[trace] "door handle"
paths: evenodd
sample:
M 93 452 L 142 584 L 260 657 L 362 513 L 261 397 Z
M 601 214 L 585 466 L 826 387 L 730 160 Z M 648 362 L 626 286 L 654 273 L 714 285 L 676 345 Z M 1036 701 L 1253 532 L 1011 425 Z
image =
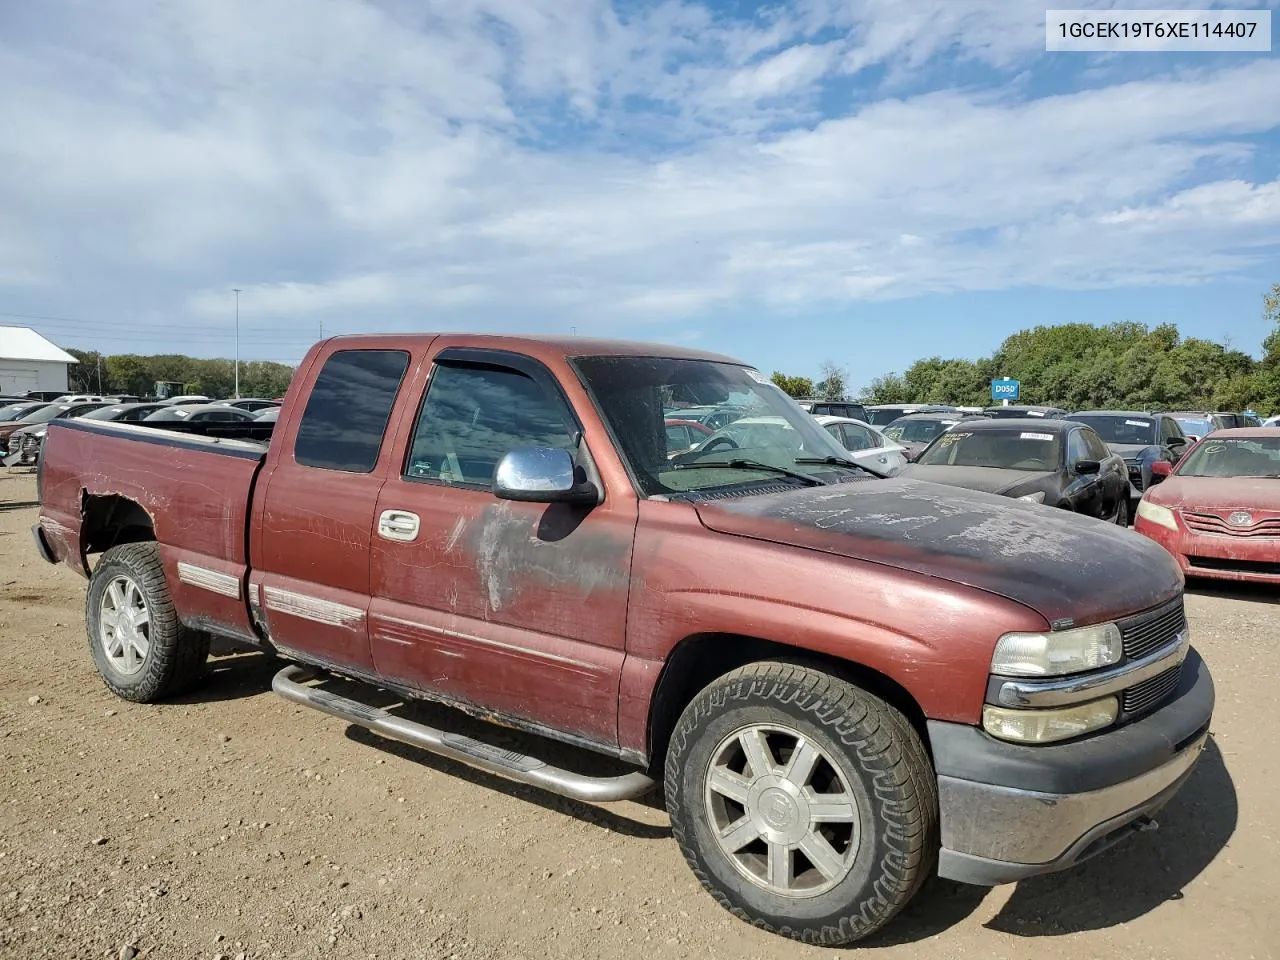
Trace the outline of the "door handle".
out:
M 403 542 L 410 542 L 416 539 L 420 528 L 420 518 L 414 513 L 402 510 L 384 510 L 379 517 L 378 528 L 379 535 L 386 539 Z

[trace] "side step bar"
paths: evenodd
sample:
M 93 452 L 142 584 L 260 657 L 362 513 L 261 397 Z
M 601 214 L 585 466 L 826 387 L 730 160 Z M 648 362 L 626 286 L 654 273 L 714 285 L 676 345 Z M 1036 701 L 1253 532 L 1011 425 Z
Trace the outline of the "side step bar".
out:
M 449 733 L 393 715 L 381 709 L 304 684 L 316 671 L 299 665 L 290 665 L 279 671 L 272 680 L 272 690 L 286 699 L 362 726 L 377 734 L 462 762 L 516 781 L 539 787 L 561 796 L 585 802 L 614 802 L 639 798 L 654 787 L 654 780 L 639 772 L 613 777 L 591 777 L 551 766 L 536 758 L 499 748 L 459 734 Z

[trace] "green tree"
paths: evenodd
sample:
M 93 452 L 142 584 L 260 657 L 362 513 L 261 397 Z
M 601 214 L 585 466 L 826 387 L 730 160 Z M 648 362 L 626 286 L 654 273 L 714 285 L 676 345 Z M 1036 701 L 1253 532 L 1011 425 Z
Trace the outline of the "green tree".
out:
M 814 385 L 815 399 L 832 400 L 842 400 L 847 398 L 848 382 L 848 374 L 847 369 L 839 366 L 830 360 L 826 360 L 821 363 L 819 373 L 820 379 Z
M 859 393 L 859 399 L 865 403 L 876 404 L 911 403 L 911 394 L 904 378 L 896 373 L 890 373 L 883 376 L 874 378 L 869 385 L 862 388 Z
M 813 392 L 813 381 L 807 377 L 787 375 L 775 370 L 770 377 L 772 382 L 790 396 L 797 399 L 811 397 Z

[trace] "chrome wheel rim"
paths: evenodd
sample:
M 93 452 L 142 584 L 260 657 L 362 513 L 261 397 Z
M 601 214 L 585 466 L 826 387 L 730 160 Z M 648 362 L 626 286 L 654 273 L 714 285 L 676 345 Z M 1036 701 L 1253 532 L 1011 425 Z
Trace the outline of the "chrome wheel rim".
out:
M 111 580 L 103 594 L 99 617 L 99 641 L 110 666 L 120 674 L 131 675 L 141 671 L 149 650 L 149 610 L 142 592 L 134 580 L 127 576 L 120 575 Z
M 817 896 L 829 890 L 847 876 L 860 847 L 860 822 L 856 800 L 839 768 L 817 744 L 798 731 L 779 724 L 746 726 L 721 741 L 705 774 L 705 804 L 712 833 L 722 853 L 744 877 L 760 888 L 777 895 L 794 898 Z

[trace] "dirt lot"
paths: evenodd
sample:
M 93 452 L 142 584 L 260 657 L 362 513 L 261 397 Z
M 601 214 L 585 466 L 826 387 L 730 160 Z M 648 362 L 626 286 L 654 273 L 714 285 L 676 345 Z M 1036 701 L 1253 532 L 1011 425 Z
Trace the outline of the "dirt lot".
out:
M 593 957 L 802 958 L 839 955 L 765 935 L 727 916 L 698 888 L 679 857 L 662 810 L 638 803 L 596 808 L 551 797 L 373 737 L 332 718 L 286 704 L 268 691 L 275 664 L 258 654 L 225 653 L 215 659 L 213 679 L 197 696 L 162 706 L 136 706 L 112 698 L 95 676 L 83 637 L 83 581 L 38 559 L 29 542 L 35 490 L 29 476 L 0 477 L 0 957 L 46 958 L 143 956 L 147 957 L 589 958 Z M 1280 620 L 1273 590 L 1197 590 L 1188 602 L 1195 639 L 1214 671 L 1219 690 L 1213 741 L 1193 780 L 1161 817 L 1162 826 L 1066 875 L 990 890 L 936 881 L 865 953 L 882 958 L 1264 958 L 1280 957 Z M 553 747 L 559 762 L 589 767 L 594 761 Z M 461 717 L 438 711 L 439 722 L 465 728 Z

